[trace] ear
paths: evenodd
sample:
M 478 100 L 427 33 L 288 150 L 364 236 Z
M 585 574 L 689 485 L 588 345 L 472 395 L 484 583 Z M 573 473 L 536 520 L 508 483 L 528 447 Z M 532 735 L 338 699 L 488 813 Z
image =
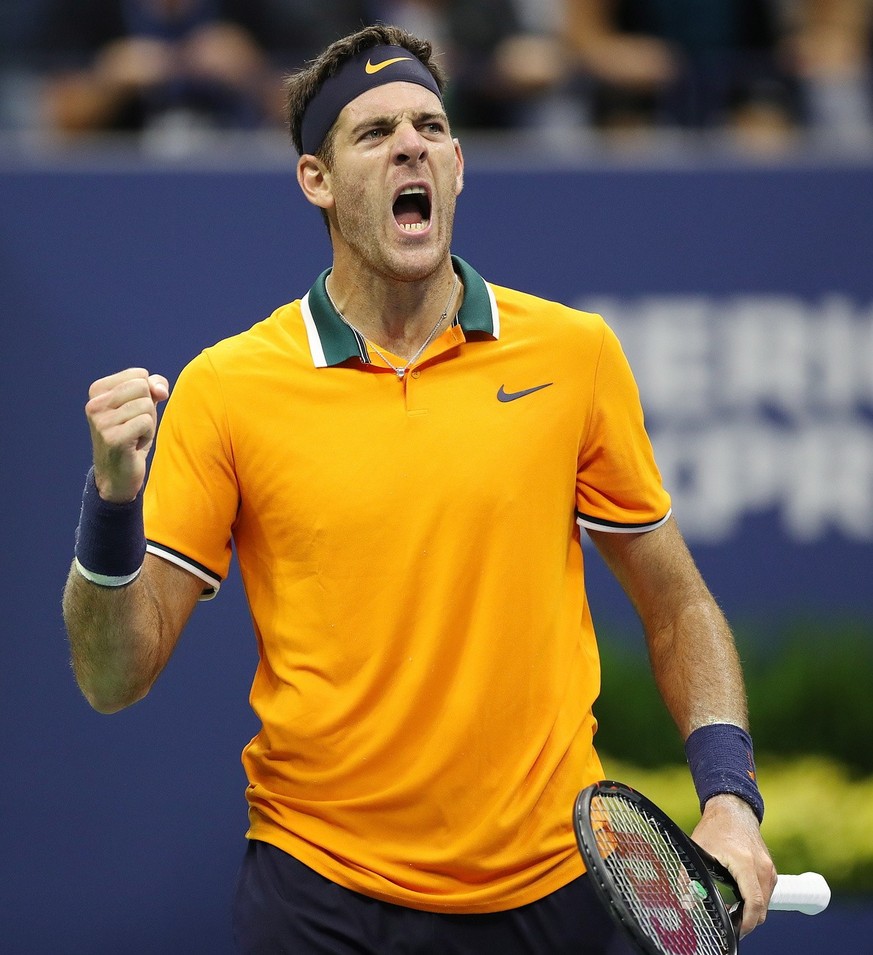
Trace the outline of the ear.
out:
M 463 188 L 464 182 L 464 160 L 459 140 L 456 137 L 453 141 L 456 159 L 456 183 L 455 192 L 456 196 L 460 194 Z
M 304 195 L 309 202 L 323 209 L 331 208 L 334 204 L 334 199 L 331 188 L 329 171 L 323 163 L 311 154 L 304 154 L 298 159 L 297 170 L 297 180 Z

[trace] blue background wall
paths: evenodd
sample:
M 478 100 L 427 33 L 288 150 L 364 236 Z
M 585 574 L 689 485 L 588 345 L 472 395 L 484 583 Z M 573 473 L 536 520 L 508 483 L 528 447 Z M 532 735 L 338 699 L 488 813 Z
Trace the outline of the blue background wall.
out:
M 254 322 L 302 292 L 329 260 L 329 246 L 318 216 L 298 196 L 290 159 L 257 169 L 135 161 L 95 156 L 69 163 L 0 160 L 0 317 L 3 552 L 0 721 L 5 771 L 0 796 L 4 833 L 0 865 L 0 935 L 4 952 L 86 955 L 230 951 L 228 915 L 234 872 L 242 850 L 245 814 L 239 752 L 255 728 L 245 703 L 255 658 L 248 617 L 234 570 L 217 601 L 199 608 L 170 665 L 146 701 L 110 719 L 90 712 L 70 677 L 59 605 L 90 451 L 82 409 L 91 380 L 134 363 L 173 377 L 199 348 Z M 654 296 L 705 297 L 711 306 L 735 296 L 786 296 L 813 304 L 836 292 L 847 298 L 858 343 L 869 342 L 873 382 L 873 166 L 685 164 L 675 168 L 502 168 L 473 160 L 460 209 L 454 249 L 492 280 L 579 305 L 611 296 L 620 312 Z M 778 499 L 751 511 L 717 538 L 691 540 L 704 573 L 733 619 L 752 620 L 764 631 L 793 616 L 873 620 L 869 531 L 825 526 L 805 536 L 785 527 Z M 777 915 L 743 947 L 749 953 L 868 951 L 873 913 L 847 900 L 816 920 Z M 858 393 L 839 414 L 862 444 L 856 507 L 862 518 L 873 501 L 873 467 L 866 471 L 873 396 Z M 635 632 L 626 604 L 596 560 L 591 561 L 592 604 L 602 621 Z

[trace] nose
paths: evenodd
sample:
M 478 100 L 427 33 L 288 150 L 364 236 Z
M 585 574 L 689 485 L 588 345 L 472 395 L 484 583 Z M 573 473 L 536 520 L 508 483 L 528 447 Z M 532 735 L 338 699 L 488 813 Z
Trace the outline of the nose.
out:
M 402 165 L 421 162 L 425 160 L 428 154 L 428 147 L 427 142 L 421 135 L 414 125 L 408 122 L 399 124 L 395 132 L 394 147 L 394 161 Z

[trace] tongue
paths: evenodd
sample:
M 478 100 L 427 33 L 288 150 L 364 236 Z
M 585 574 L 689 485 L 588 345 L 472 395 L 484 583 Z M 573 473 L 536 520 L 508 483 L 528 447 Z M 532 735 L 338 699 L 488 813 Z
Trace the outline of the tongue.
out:
M 422 222 L 424 218 L 418 204 L 414 199 L 406 197 L 400 197 L 394 205 L 394 215 L 397 222 L 402 225 L 418 224 Z

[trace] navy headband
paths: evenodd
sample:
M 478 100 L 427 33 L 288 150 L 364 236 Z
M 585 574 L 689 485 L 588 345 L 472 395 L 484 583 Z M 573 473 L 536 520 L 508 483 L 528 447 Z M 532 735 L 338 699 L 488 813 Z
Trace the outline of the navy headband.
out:
M 417 84 L 431 91 L 443 101 L 437 82 L 426 66 L 408 49 L 391 45 L 379 45 L 364 50 L 345 62 L 336 74 L 327 78 L 306 108 L 301 125 L 301 140 L 304 153 L 315 154 L 345 105 L 368 90 L 387 83 L 404 82 Z

